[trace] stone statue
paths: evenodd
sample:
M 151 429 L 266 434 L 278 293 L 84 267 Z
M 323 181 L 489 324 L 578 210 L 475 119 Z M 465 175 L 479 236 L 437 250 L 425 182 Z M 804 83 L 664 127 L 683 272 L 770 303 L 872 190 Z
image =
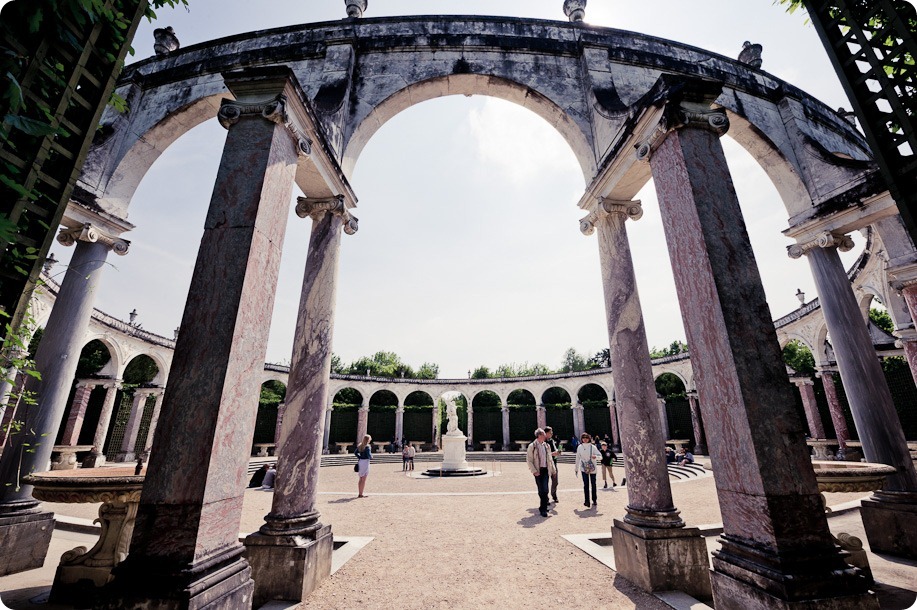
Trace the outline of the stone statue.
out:
M 368 0 L 345 0 L 348 18 L 361 18 L 368 5 Z
M 582 22 L 584 19 L 587 0 L 565 0 L 563 6 L 564 12 L 571 22 Z
M 164 28 L 158 28 L 154 30 L 154 50 L 157 56 L 164 56 L 180 48 L 180 43 L 175 35 L 172 26 Z
M 458 427 L 457 400 L 457 395 L 452 395 L 444 399 L 447 411 L 447 435 L 452 436 L 456 436 L 462 434 Z
M 753 68 L 761 68 L 762 64 L 762 60 L 761 56 L 762 52 L 762 45 L 758 44 L 754 44 L 749 41 L 745 41 L 743 44 L 743 48 L 738 57 L 738 61 Z

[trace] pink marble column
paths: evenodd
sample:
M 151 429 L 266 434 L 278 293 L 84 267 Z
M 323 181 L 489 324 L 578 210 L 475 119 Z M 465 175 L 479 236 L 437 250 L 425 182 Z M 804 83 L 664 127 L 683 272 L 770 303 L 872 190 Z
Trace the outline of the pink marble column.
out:
M 584 407 L 580 402 L 572 406 L 573 413 L 574 435 L 578 438 L 581 436 L 585 428 L 584 419 Z
M 811 379 L 804 377 L 791 379 L 798 389 L 802 400 L 810 435 L 812 438 L 821 439 L 826 438 L 825 431 L 818 408 L 814 391 L 814 385 Z
M 330 437 L 332 417 L 333 409 L 334 409 L 333 404 L 328 404 L 325 414 L 325 418 L 323 434 L 322 454 L 330 454 Z
M 91 394 L 96 384 L 85 382 L 78 382 L 60 443 L 62 445 L 76 445 L 81 431 L 83 421 Z
M 104 384 L 106 392 L 93 440 L 93 448 L 89 456 L 85 457 L 82 466 L 85 468 L 101 467 L 106 463 L 106 459 L 104 451 L 107 438 L 108 430 L 113 412 L 118 391 L 121 387 L 121 381 L 111 381 Z
M 467 412 L 467 430 L 466 435 L 467 439 L 466 446 L 473 449 L 474 444 L 473 435 L 473 410 L 472 406 L 469 401 Z
M 903 350 L 915 383 L 917 383 L 917 337 L 913 338 L 903 339 L 898 340 Z
M 313 221 L 295 333 L 283 422 L 277 446 L 278 470 L 271 509 L 259 531 L 247 537 L 245 543 L 255 582 L 254 608 L 273 600 L 301 601 L 331 572 L 332 526 L 319 522 L 320 514 L 315 507 L 326 410 L 328 404 L 339 253 L 342 233 L 354 234 L 357 229 L 357 221 L 347 210 L 342 196 L 331 199 L 299 199 L 296 211 L 300 217 L 310 217 Z M 282 574 L 277 573 L 277 565 L 287 566 Z
M 618 417 L 615 400 L 610 400 L 608 404 L 610 420 L 611 421 L 612 441 L 613 446 L 618 450 L 620 450 L 621 442 L 619 431 Z
M 594 212 L 581 221 L 581 230 L 588 235 L 597 229 L 610 351 L 611 367 L 615 374 L 615 396 L 621 410 L 620 426 L 628 499 L 624 517 L 613 521 L 612 536 L 618 572 L 645 590 L 678 589 L 696 597 L 707 598 L 711 592 L 705 543 L 696 527 L 687 528 L 674 504 L 665 457 L 661 444 L 665 432 L 655 388 L 649 351 L 625 222 L 630 218 L 639 219 L 643 212 L 639 202 L 601 199 Z M 663 555 L 671 559 L 663 563 L 656 559 Z
M 130 551 L 125 561 L 113 569 L 114 581 L 106 587 L 107 607 L 140 607 L 164 610 L 210 607 L 245 608 L 251 605 L 254 584 L 238 538 L 244 492 L 248 478 L 248 447 L 255 431 L 256 409 L 270 328 L 284 236 L 301 144 L 289 126 L 296 117 L 302 94 L 287 67 L 247 69 L 222 75 L 236 101 L 223 100 L 218 117 L 228 131 L 187 299 L 138 512 Z
M 917 323 L 917 280 L 912 280 L 902 285 L 901 294 L 905 300 L 911 319 Z M 917 384 L 917 337 L 901 338 L 901 343 L 905 353 L 906 359 L 915 382 Z
M 358 414 L 356 436 L 356 443 L 362 442 L 363 437 L 367 434 L 368 424 L 369 405 L 363 405 L 358 409 Z M 434 409 L 434 418 L 436 413 Z M 434 434 L 434 442 L 436 440 Z
M 836 389 L 834 378 L 834 372 L 828 369 L 818 371 L 817 376 L 822 379 L 824 389 L 833 426 L 834 426 L 836 439 L 839 445 L 842 449 L 846 449 L 846 443 L 850 438 L 849 432 L 845 416 Z
M 694 434 L 695 444 L 693 453 L 707 456 L 708 452 L 706 437 L 704 430 L 702 414 L 698 403 L 696 391 L 691 391 L 687 393 L 692 419 L 692 426 Z
M 543 404 L 536 407 L 536 415 L 537 427 L 541 428 L 543 429 L 547 425 L 546 416 L 546 409 Z
M 129 462 L 134 460 L 136 455 L 135 448 L 142 420 L 148 399 L 152 393 L 152 390 L 136 388 L 132 401 L 131 411 L 125 427 L 124 434 L 117 461 L 124 462 Z
M 503 438 L 502 451 L 508 451 L 511 445 L 510 432 L 509 409 L 507 405 L 501 405 L 502 425 L 502 436 Z
M 158 425 L 164 393 L 161 390 L 154 394 L 154 405 L 144 450 L 145 457 L 148 458 L 153 442 L 154 436 Z
M 833 607 L 876 607 L 863 575 L 846 564 L 829 531 L 803 431 L 754 256 L 719 137 L 729 127 L 726 112 L 711 106 L 722 90 L 719 84 L 682 79 L 671 92 L 676 99 L 665 106 L 662 122 L 638 149 L 638 158 L 648 159 L 658 196 L 660 209 L 709 445 L 724 529 L 720 549 L 714 553 L 712 579 L 714 605 L 725 608 L 801 607 L 804 601 L 832 599 Z
M 275 430 L 273 438 L 273 442 L 275 443 L 275 455 L 279 455 L 279 444 L 281 436 L 281 431 L 283 422 L 286 412 L 286 402 L 282 402 L 278 404 L 277 418 L 275 425 Z

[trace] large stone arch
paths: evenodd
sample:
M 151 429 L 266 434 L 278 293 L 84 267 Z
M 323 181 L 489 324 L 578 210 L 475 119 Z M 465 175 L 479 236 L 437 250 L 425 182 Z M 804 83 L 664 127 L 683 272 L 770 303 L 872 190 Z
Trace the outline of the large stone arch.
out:
M 375 133 L 389 120 L 404 110 L 419 103 L 440 97 L 455 95 L 484 95 L 498 98 L 515 103 L 535 113 L 554 127 L 570 146 L 580 165 L 585 180 L 589 181 L 596 169 L 595 155 L 588 136 L 557 103 L 530 87 L 510 79 L 492 75 L 464 73 L 439 76 L 412 84 L 398 90 L 375 106 L 357 123 L 346 142 L 341 165 L 347 175 L 351 174 L 364 147 Z

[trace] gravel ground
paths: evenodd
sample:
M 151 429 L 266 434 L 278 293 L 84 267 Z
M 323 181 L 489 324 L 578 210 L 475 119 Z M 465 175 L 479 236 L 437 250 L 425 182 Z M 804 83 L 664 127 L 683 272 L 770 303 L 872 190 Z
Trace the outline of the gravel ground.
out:
M 613 518 L 622 518 L 627 500 L 626 490 L 600 490 L 597 510 L 584 508 L 581 483 L 575 478 L 572 465 L 560 464 L 560 501 L 545 520 L 538 515 L 534 481 L 522 463 L 497 463 L 497 475 L 467 479 L 429 479 L 404 476 L 399 464 L 373 464 L 366 488 L 367 498 L 356 499 L 356 476 L 351 467 L 325 467 L 320 472 L 318 508 L 337 536 L 373 536 L 373 540 L 317 590 L 300 607 L 314 609 L 350 609 L 357 605 L 374 608 L 524 608 L 533 604 L 609 608 L 668 609 L 661 601 L 631 586 L 628 582 L 560 537 L 566 534 L 609 533 Z M 714 524 L 721 520 L 712 477 L 672 482 L 675 503 L 688 525 Z M 246 533 L 258 528 L 269 509 L 273 493 L 249 489 L 246 493 L 241 530 Z M 57 513 L 93 519 L 98 505 L 45 505 Z M 864 494 L 828 494 L 829 506 L 860 498 Z M 624 471 L 615 469 L 619 482 Z

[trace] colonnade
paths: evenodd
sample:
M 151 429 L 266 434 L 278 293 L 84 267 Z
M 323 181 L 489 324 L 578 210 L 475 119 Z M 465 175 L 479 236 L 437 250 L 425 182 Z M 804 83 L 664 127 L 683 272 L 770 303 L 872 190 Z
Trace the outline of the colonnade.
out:
M 158 424 L 129 554 L 103 592 L 108 607 L 139 606 L 155 599 L 161 608 L 195 608 L 219 598 L 226 607 L 258 606 L 272 599 L 300 600 L 330 573 L 332 531 L 315 508 L 317 472 L 330 427 L 329 381 L 340 234 L 357 230 L 350 187 L 328 153 L 302 90 L 286 68 L 260 68 L 223 74 L 234 100 L 223 100 L 218 117 L 228 132 L 167 387 L 153 414 Z M 625 223 L 643 215 L 640 202 L 600 195 L 580 229 L 597 233 L 616 391 L 608 409 L 624 452 L 628 499 L 626 513 L 612 524 L 617 570 L 646 590 L 679 589 L 729 607 L 787 606 L 785 602 L 832 598 L 833 607 L 877 607 L 860 572 L 848 566 L 830 535 L 758 272 L 719 139 L 729 126 L 725 112 L 712 104 L 721 88 L 708 82 L 685 81 L 663 87 L 634 130 L 638 161 L 647 162 L 654 179 L 695 371 L 696 395 L 689 395 L 698 445 L 708 445 L 725 529 L 709 572 L 706 547 L 698 529 L 685 524 L 675 506 L 660 444 L 667 437 L 654 382 Z M 896 467 L 884 490 L 865 503 L 862 514 L 873 549 L 914 556 L 917 546 L 911 524 L 917 505 L 917 480 L 889 394 L 836 251 L 847 242 L 841 234 L 829 233 L 790 252 L 808 258 L 814 273 L 841 372 L 867 458 Z M 243 450 L 255 432 L 251 400 L 259 391 L 289 202 L 298 165 L 318 164 L 327 188 L 298 201 L 297 215 L 313 220 L 285 406 L 279 417 L 278 472 L 271 510 L 260 529 L 239 543 L 238 534 L 248 455 Z M 68 233 L 78 244 L 39 352 L 38 369 L 55 372 L 42 379 L 42 408 L 28 410 L 25 421 L 38 435 L 57 431 L 70 387 L 100 268 L 116 241 L 91 241 L 85 228 Z M 0 497 L 0 527 L 24 527 L 36 539 L 51 525 L 26 486 L 6 486 Z M 0 461 L 1 482 L 18 482 L 19 471 L 11 466 L 23 443 L 38 440 L 27 434 L 14 439 Z M 110 380 L 99 428 L 110 419 L 118 380 Z M 44 465 L 50 456 L 50 444 L 27 457 L 26 469 Z M 902 290 L 913 312 L 917 305 L 917 273 Z M 82 416 L 77 408 L 64 430 L 72 439 Z M 357 437 L 366 431 L 368 404 L 359 411 Z M 509 407 L 502 405 L 503 441 L 509 438 Z M 574 425 L 584 429 L 583 406 L 574 404 Z M 547 420 L 543 404 L 536 408 L 539 425 Z M 78 405 L 85 404 L 87 388 L 80 388 Z M 135 414 L 147 391 L 135 395 Z M 139 414 L 127 426 L 136 435 Z M 105 442 L 96 430 L 97 450 Z

